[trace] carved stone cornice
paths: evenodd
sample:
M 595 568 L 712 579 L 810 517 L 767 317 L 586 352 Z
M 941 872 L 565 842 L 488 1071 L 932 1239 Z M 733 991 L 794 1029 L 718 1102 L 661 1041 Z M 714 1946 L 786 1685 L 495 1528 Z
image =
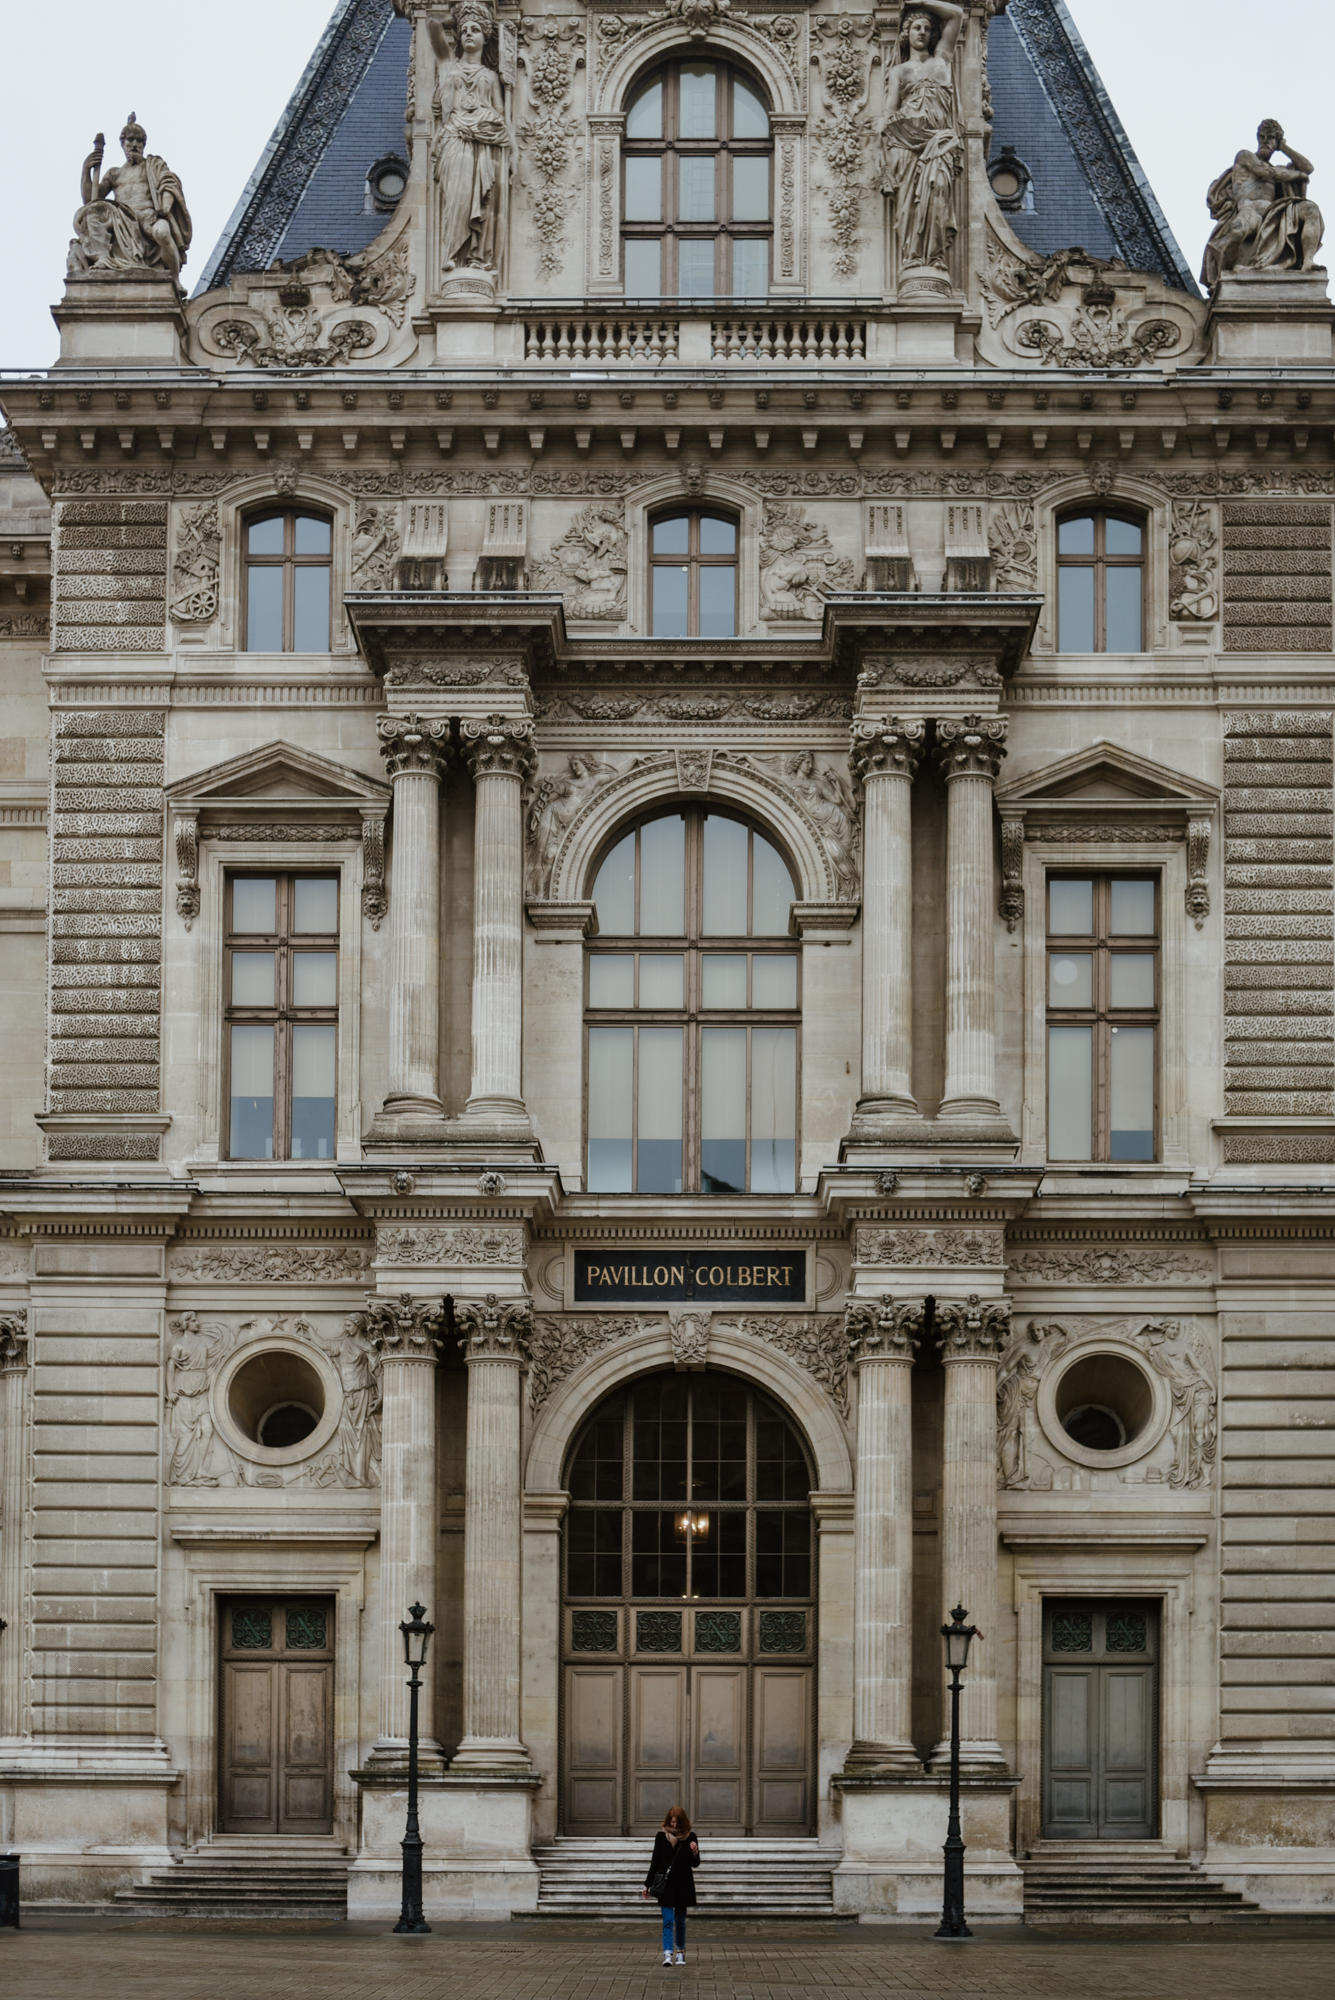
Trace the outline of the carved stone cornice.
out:
M 531 717 L 494 714 L 484 718 L 464 720 L 461 724 L 462 751 L 475 779 L 496 775 L 514 777 L 527 786 L 536 771 L 535 724 Z
M 0 1374 L 22 1372 L 27 1368 L 29 1357 L 27 1317 L 25 1308 L 0 1315 Z
M 918 719 L 903 719 L 895 717 L 884 721 L 859 718 L 852 723 L 850 759 L 855 779 L 863 786 L 872 778 L 884 775 L 912 779 L 919 767 L 925 748 L 926 723 Z
M 1011 1302 L 1004 1300 L 981 1300 L 976 1293 L 963 1302 L 938 1302 L 935 1308 L 934 1323 L 939 1336 L 943 1361 L 974 1360 L 996 1361 L 1010 1338 Z
M 941 719 L 936 722 L 936 760 L 942 775 L 947 782 L 960 777 L 980 777 L 994 783 L 1006 754 L 1007 718 L 972 715 L 957 719 Z
M 437 778 L 441 775 L 449 755 L 449 722 L 410 715 L 382 715 L 377 722 L 379 748 L 392 779 L 407 775 L 421 775 Z
M 365 1309 L 349 1318 L 349 1331 L 364 1337 L 384 1360 L 436 1359 L 439 1355 L 444 1316 L 443 1302 L 431 1299 L 421 1299 L 403 1292 L 395 1300 L 375 1295 L 368 1297 Z
M 897 1300 L 887 1294 L 877 1300 L 851 1300 L 846 1308 L 845 1323 L 853 1365 L 858 1368 L 872 1361 L 912 1362 L 924 1330 L 926 1314 L 925 1302 L 920 1300 Z
M 482 1301 L 466 1301 L 455 1306 L 455 1319 L 460 1335 L 460 1344 L 469 1362 L 484 1360 L 527 1362 L 533 1331 L 534 1318 L 531 1304 L 526 1299 L 501 1300 L 491 1292 Z

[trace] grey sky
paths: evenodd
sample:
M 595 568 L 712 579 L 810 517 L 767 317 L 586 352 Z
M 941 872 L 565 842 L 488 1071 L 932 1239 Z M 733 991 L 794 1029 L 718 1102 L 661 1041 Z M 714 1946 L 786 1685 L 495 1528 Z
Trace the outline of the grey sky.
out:
M 332 10 L 333 0 L 230 0 L 226 8 L 176 0 L 137 0 L 131 33 L 111 19 L 102 0 L 64 0 L 38 7 L 9 0 L 4 36 L 11 195 L 0 208 L 0 367 L 39 366 L 54 358 L 55 336 L 47 307 L 60 294 L 70 218 L 78 202 L 80 166 L 97 129 L 106 132 L 108 162 L 119 159 L 116 135 L 132 107 L 149 131 L 151 149 L 164 155 L 183 180 L 197 231 L 186 279 L 196 279 Z M 1319 169 L 1311 190 L 1330 216 L 1335 259 L 1335 130 L 1328 111 L 1335 56 L 1335 6 L 1325 0 L 1099 0 L 1067 0 L 1188 259 L 1196 268 L 1207 229 L 1204 190 L 1265 116 L 1274 115 Z

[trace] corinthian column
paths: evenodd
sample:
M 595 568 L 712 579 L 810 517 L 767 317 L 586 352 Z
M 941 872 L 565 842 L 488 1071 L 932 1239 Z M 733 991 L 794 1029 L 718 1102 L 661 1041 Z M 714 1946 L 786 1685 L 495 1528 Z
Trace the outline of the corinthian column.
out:
M 425 1116 L 438 1121 L 443 1115 L 438 1083 L 440 1026 L 439 847 L 439 781 L 448 750 L 449 722 L 410 716 L 382 716 L 378 723 L 380 747 L 393 783 L 393 893 L 390 917 L 390 978 L 388 1028 L 389 1079 L 381 1121 Z
M 847 1309 L 847 1324 L 858 1380 L 857 1443 L 854 1530 L 854 1739 L 846 1767 L 851 1771 L 918 1772 L 922 1765 L 911 1743 L 912 1623 L 912 1491 L 911 1374 L 924 1319 L 924 1305 L 884 1298 L 878 1303 L 854 1300 Z
M 367 1339 L 380 1356 L 382 1448 L 380 1545 L 381 1583 L 379 1670 L 379 1731 L 371 1762 L 397 1764 L 407 1756 L 409 1694 L 400 1625 L 415 1602 L 424 1604 L 438 1626 L 441 1622 L 436 1599 L 436 1465 L 435 1374 L 443 1312 L 442 1304 L 404 1294 L 397 1299 L 371 1297 L 364 1311 L 354 1316 L 349 1329 Z M 420 1727 L 425 1756 L 444 1760 L 433 1730 L 433 1687 L 429 1673 L 421 1688 Z
M 528 716 L 494 716 L 461 724 L 462 745 L 477 789 L 474 849 L 474 962 L 472 996 L 472 1084 L 467 1113 L 495 1117 L 526 1117 L 521 1080 L 522 1024 L 522 931 L 524 863 L 523 794 L 535 768 L 534 723 Z
M 937 721 L 936 754 L 947 785 L 947 925 L 946 1076 L 941 1117 L 997 1117 L 1000 1109 L 996 1092 L 993 891 L 993 789 L 1005 748 L 1007 719 L 974 717 Z
M 983 1636 L 974 1649 L 961 1687 L 961 1762 L 975 1770 L 994 1771 L 1006 1763 L 997 1738 L 996 1668 L 997 1462 L 996 1392 L 999 1357 L 1009 1337 L 1010 1304 L 971 1295 L 965 1303 L 939 1303 L 935 1310 L 945 1376 L 942 1567 L 943 1623 L 949 1620 L 948 1606 L 963 1605 Z M 948 1739 L 938 1749 L 934 1762 L 949 1755 Z
M 23 1590 L 23 1536 L 26 1478 L 25 1424 L 28 1354 L 27 1313 L 20 1311 L 0 1315 L 0 1507 L 0 1617 L 7 1629 L 0 1637 L 0 1737 L 20 1734 L 22 1721 L 22 1663 L 25 1645 Z
M 491 1293 L 482 1301 L 461 1304 L 455 1311 L 468 1366 L 464 1566 L 463 1735 L 451 1768 L 529 1768 L 529 1755 L 520 1738 L 522 1497 L 521 1492 L 521 1389 L 532 1322 L 532 1309 L 525 1300 L 502 1301 Z
M 922 720 L 858 720 L 853 723 L 851 762 L 864 794 L 862 1053 L 860 1114 L 883 1112 L 918 1115 L 912 1088 L 912 891 L 911 790 L 926 736 Z

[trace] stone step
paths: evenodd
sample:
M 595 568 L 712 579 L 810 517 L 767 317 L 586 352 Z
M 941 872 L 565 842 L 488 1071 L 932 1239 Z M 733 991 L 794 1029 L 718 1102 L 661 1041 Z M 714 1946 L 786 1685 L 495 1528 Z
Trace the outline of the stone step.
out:
M 276 1918 L 333 1921 L 346 1919 L 348 1855 L 329 1846 L 310 1851 L 294 1841 L 291 1845 L 275 1840 L 258 1849 L 247 1843 L 211 1843 L 186 1853 L 174 1867 L 152 1871 L 144 1881 L 116 1892 L 114 1901 L 123 1911 L 140 1915 L 242 1919 Z
M 694 1915 L 718 1919 L 776 1918 L 828 1919 L 834 1916 L 832 1872 L 839 1858 L 823 1850 L 816 1841 L 716 1839 L 702 1837 L 703 1863 L 697 1886 L 701 1900 Z M 645 1838 L 589 1840 L 561 1838 L 534 1851 L 540 1874 L 538 1916 L 582 1915 L 629 1922 L 647 1920 L 653 1909 L 641 1895 L 651 1846 Z
M 1124 1850 L 1106 1856 L 1098 1853 L 1042 1857 L 1024 1861 L 1024 1920 L 1030 1925 L 1146 1925 L 1264 1920 L 1258 1905 L 1208 1877 L 1188 1861 L 1169 1855 L 1146 1855 Z

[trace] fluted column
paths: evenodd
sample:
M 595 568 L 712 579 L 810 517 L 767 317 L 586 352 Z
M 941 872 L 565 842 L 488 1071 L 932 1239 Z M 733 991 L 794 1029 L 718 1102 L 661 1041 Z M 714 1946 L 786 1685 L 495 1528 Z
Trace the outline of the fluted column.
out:
M 911 1384 L 913 1360 L 925 1320 L 922 1303 L 888 1299 L 852 1302 L 846 1316 L 858 1380 L 857 1441 L 854 1529 L 854 1739 L 848 1758 L 849 1771 L 915 1772 L 922 1768 L 911 1742 L 912 1645 L 912 1477 Z
M 474 960 L 472 998 L 472 1084 L 467 1112 L 485 1116 L 524 1117 L 521 1075 L 522 1033 L 522 939 L 524 859 L 523 794 L 535 768 L 534 723 L 528 716 L 494 716 L 461 724 L 462 746 L 477 785 L 474 848 Z
M 0 1507 L 0 1617 L 7 1628 L 0 1636 L 0 1737 L 19 1735 L 22 1723 L 22 1663 L 25 1649 L 23 1533 L 26 1474 L 25 1423 L 28 1362 L 27 1314 L 21 1310 L 0 1315 Z
M 942 1518 L 942 1623 L 949 1622 L 949 1606 L 963 1605 L 983 1636 L 973 1648 L 963 1682 L 961 1705 L 961 1759 L 965 1766 L 984 1771 L 1006 1766 L 997 1737 L 996 1663 L 997 1471 L 996 1391 L 999 1358 L 1009 1336 L 1010 1304 L 973 1295 L 965 1302 L 938 1303 L 935 1310 L 945 1376 Z M 937 1759 L 948 1755 L 948 1741 L 938 1748 Z
M 996 1092 L 993 855 L 993 789 L 1005 748 L 1007 719 L 972 717 L 937 721 L 936 752 L 947 787 L 947 934 L 946 1079 L 940 1114 L 944 1117 L 996 1117 L 1000 1109 Z
M 464 1563 L 463 1734 L 451 1768 L 529 1768 L 529 1757 L 520 1737 L 522 1584 L 521 1392 L 533 1312 L 527 1301 L 487 1298 L 460 1305 L 455 1312 L 468 1365 Z
M 379 745 L 393 783 L 393 875 L 390 920 L 390 968 L 388 1022 L 388 1089 L 381 1118 L 422 1114 L 438 1119 L 444 1114 L 439 1094 L 440 991 L 439 881 L 440 877 L 440 778 L 448 752 L 449 722 L 413 716 L 382 716 L 378 722 Z
M 437 1626 L 444 1608 L 436 1603 L 436 1461 L 435 1376 L 443 1314 L 442 1303 L 403 1295 L 396 1299 L 372 1297 L 351 1326 L 370 1342 L 380 1357 L 382 1450 L 380 1543 L 379 1730 L 372 1762 L 398 1764 L 407 1754 L 409 1693 L 400 1625 L 415 1602 L 422 1603 Z M 419 1715 L 424 1756 L 439 1759 L 443 1756 L 434 1734 L 432 1681 L 429 1671 L 422 1684 Z
M 863 905 L 862 1070 L 859 1112 L 918 1114 L 912 1087 L 912 890 L 911 792 L 926 736 L 924 721 L 893 719 L 886 721 L 859 719 L 853 725 L 851 764 L 863 788 Z

